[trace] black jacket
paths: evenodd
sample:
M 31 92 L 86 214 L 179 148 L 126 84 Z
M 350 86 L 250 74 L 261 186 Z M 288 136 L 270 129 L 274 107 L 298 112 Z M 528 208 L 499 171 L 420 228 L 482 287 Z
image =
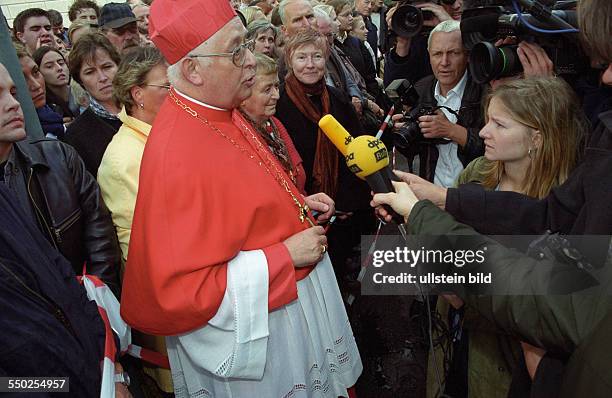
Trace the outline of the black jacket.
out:
M 378 41 L 378 29 L 371 20 L 370 16 L 365 16 L 363 17 L 367 32 L 366 39 L 375 53 L 375 57 L 377 57 Z M 374 60 L 378 63 L 378 59 Z
M 0 314 L 0 376 L 25 377 L 69 377 L 69 397 L 97 397 L 100 393 L 101 372 L 100 362 L 103 358 L 105 335 L 105 329 L 95 303 L 88 300 L 85 291 L 78 283 L 70 265 L 43 237 L 18 204 L 19 199 L 2 184 L 0 184 Z M 41 396 L 53 396 L 57 394 L 41 394 Z M 26 393 L 17 396 L 31 396 Z
M 485 86 L 475 83 L 468 72 L 467 81 L 458 115 L 457 124 L 467 128 L 467 140 L 464 147 L 458 146 L 457 155 L 464 167 L 468 165 L 474 159 L 484 154 L 484 142 L 479 136 L 479 131 L 484 125 L 484 119 L 481 101 L 485 91 Z M 433 182 L 438 156 L 438 151 L 436 145 L 426 144 L 421 144 L 404 154 L 408 157 L 410 165 L 412 162 L 412 158 L 418 154 L 420 163 L 419 176 Z M 438 104 L 434 95 L 435 86 L 437 81 L 434 76 L 429 76 L 417 82 L 415 86 L 420 98 L 419 106 L 434 107 Z
M 455 189 L 448 189 L 445 209 L 459 221 L 467 224 L 484 234 L 540 234 L 547 230 L 568 234 L 597 234 L 608 235 L 612 234 L 612 110 L 599 115 L 600 123 L 592 133 L 582 162 L 571 174 L 564 184 L 556 188 L 544 199 L 538 200 L 513 192 L 489 192 L 474 184 L 467 184 Z
M 342 51 L 349 59 L 352 64 L 362 77 L 366 85 L 367 92 L 377 99 L 381 94 L 376 77 L 377 76 L 376 71 L 371 54 L 369 52 L 362 41 L 352 36 L 348 36 L 343 43 L 338 40 L 335 41 L 335 45 L 339 47 Z
M 433 72 L 430 64 L 427 46 L 427 37 L 419 35 L 412 38 L 409 53 L 406 57 L 401 57 L 395 52 L 395 48 L 391 49 L 385 55 L 385 69 L 383 78 L 385 88 L 394 80 L 399 79 L 407 79 L 413 84 L 425 77 L 430 76 Z
M 64 141 L 74 147 L 82 159 L 88 171 L 96 178 L 97 172 L 103 156 L 108 145 L 122 124 L 120 120 L 113 120 L 100 117 L 93 112 L 91 108 L 88 108 L 70 124 L 66 131 L 65 137 Z
M 87 272 L 100 277 L 117 295 L 119 290 L 118 277 L 121 258 L 120 251 L 111 217 L 101 198 L 99 186 L 93 177 L 86 169 L 82 160 L 72 147 L 56 140 L 44 139 L 31 142 L 26 141 L 15 144 L 17 161 L 23 170 L 26 177 L 26 186 L 29 197 L 20 199 L 31 203 L 43 235 L 69 260 L 76 274 L 82 274 L 83 266 L 87 261 Z
M 472 272 L 491 272 L 493 282 L 489 285 L 475 284 L 458 284 L 450 288 L 503 332 L 546 350 L 547 354 L 538 367 L 531 393 L 517 396 L 572 398 L 576 397 L 607 398 L 612 396 L 612 369 L 609 365 L 612 342 L 610 338 L 612 331 L 612 265 L 612 250 L 609 254 L 609 237 L 599 241 L 604 245 L 589 244 L 591 248 L 599 246 L 607 254 L 602 261 L 598 275 L 599 283 L 586 290 L 578 290 L 585 275 L 582 269 L 548 259 L 535 259 L 522 254 L 516 250 L 507 248 L 485 236 L 479 235 L 471 228 L 460 223 L 428 201 L 422 200 L 415 205 L 409 216 L 408 229 L 411 235 L 427 237 L 419 241 L 426 250 L 445 248 L 451 250 L 487 247 L 484 263 L 473 262 L 462 267 L 446 266 L 447 275 L 455 272 L 464 276 Z M 555 357 L 560 370 L 557 379 L 542 380 L 542 369 L 550 366 L 546 362 Z M 610 197 L 601 197 L 596 198 L 610 206 Z M 544 384 L 555 387 L 544 392 L 540 388 Z M 512 211 L 506 207 L 499 210 L 512 215 Z M 483 208 L 473 208 L 474 212 L 483 212 Z M 553 294 L 562 290 L 565 294 Z M 432 269 L 428 263 L 427 271 Z

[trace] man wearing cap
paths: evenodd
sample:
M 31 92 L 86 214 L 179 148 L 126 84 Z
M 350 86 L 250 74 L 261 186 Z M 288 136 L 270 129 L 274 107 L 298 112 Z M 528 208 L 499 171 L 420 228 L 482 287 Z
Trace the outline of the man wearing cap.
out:
M 140 38 L 137 27 L 137 19 L 130 7 L 127 3 L 108 3 L 102 7 L 99 20 L 100 30 L 111 42 L 120 54 L 126 53 L 130 48 L 138 46 L 140 42 Z
M 172 88 L 156 119 L 141 163 L 140 180 L 122 298 L 122 316 L 134 329 L 166 337 L 176 396 L 229 397 L 272 397 L 295 396 L 346 397 L 362 371 L 362 365 L 328 256 L 324 231 L 310 213 L 308 206 L 327 218 L 334 212 L 333 203 L 323 203 L 312 197 L 304 198 L 253 127 L 235 109 L 250 96 L 255 77 L 255 59 L 244 39 L 246 32 L 228 0 L 156 0 L 151 7 L 149 26 L 151 38 L 171 65 L 168 72 Z

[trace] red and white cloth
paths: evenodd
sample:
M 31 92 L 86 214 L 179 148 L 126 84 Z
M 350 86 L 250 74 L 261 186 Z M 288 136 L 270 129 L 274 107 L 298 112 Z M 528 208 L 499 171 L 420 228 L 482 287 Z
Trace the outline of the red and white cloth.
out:
M 132 344 L 131 339 L 131 329 L 123 320 L 120 315 L 120 306 L 119 302 L 107 285 L 94 275 L 85 275 L 76 277 L 86 290 L 89 299 L 96 302 L 101 317 L 105 325 L 106 336 L 105 341 L 104 357 L 101 364 L 102 370 L 102 380 L 100 394 L 100 398 L 110 398 L 115 397 L 115 384 L 114 380 L 115 368 L 115 361 L 117 350 L 114 335 L 118 336 L 120 344 L 119 351 L 121 355 L 127 354 L 163 368 L 170 369 L 168 357 L 154 351 Z

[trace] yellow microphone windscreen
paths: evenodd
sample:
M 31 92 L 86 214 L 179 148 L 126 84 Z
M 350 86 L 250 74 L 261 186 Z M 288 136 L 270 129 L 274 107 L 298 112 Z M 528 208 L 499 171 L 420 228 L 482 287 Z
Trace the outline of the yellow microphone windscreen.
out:
M 347 153 L 347 147 L 349 143 L 354 139 L 339 122 L 331 115 L 327 114 L 320 119 L 319 123 L 319 127 L 345 157 Z
M 345 159 L 348 167 L 354 174 L 363 179 L 389 165 L 389 157 L 387 149 L 382 141 L 372 136 L 365 135 L 354 138 L 349 144 L 347 148 L 347 153 Z

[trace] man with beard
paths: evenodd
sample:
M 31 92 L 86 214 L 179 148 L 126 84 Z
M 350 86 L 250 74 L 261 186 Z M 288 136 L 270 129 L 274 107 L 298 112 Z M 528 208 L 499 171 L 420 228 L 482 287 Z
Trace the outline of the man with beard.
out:
M 138 46 L 140 41 L 137 24 L 137 19 L 127 3 L 108 3 L 102 8 L 99 22 L 101 31 L 110 41 L 115 47 L 120 54 L 125 54 L 130 48 Z

